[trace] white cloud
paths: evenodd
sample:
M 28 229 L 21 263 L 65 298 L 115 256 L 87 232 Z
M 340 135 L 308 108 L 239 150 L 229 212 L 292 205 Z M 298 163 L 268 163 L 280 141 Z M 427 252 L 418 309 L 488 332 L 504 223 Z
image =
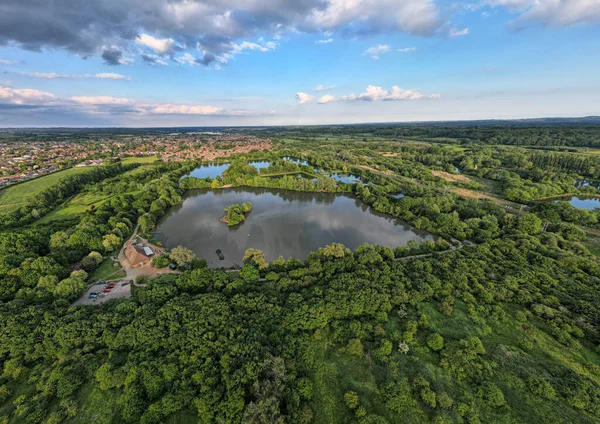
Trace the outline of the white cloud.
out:
M 333 42 L 335 40 L 332 38 L 327 38 L 329 39 L 324 39 L 318 40 L 317 39 L 316 44 L 328 44 Z
M 297 92 L 296 95 L 296 99 L 298 100 L 298 104 L 304 104 L 312 102 L 315 98 L 315 96 L 305 93 L 301 92 Z
M 197 61 L 195 57 L 188 53 L 186 53 L 181 56 L 177 57 L 174 57 L 173 60 L 181 64 L 188 64 L 192 66 L 196 66 L 198 65 Z
M 108 96 L 75 96 L 64 98 L 60 98 L 51 93 L 30 89 L 22 89 L 0 86 L 0 104 L 19 106 L 23 105 L 51 107 L 58 112 L 70 112 L 85 113 L 91 115 L 108 115 L 121 116 L 126 114 L 131 116 L 154 115 L 193 115 L 216 116 L 256 116 L 265 114 L 258 111 L 241 109 L 237 110 L 230 110 L 209 105 L 172 104 L 150 103 L 127 98 Z
M 495 7 L 503 7 L 514 13 L 521 13 L 517 20 L 513 22 L 513 26 L 521 27 L 528 22 L 537 22 L 547 26 L 561 27 L 579 24 L 594 24 L 600 22 L 600 2 L 597 0 L 485 0 L 480 4 Z
M 208 115 L 216 115 L 224 113 L 224 109 L 211 106 L 195 106 L 183 105 L 161 104 L 162 105 L 151 106 L 147 108 L 143 108 L 146 113 L 163 114 L 181 114 Z
M 320 85 L 315 88 L 315 91 L 319 92 L 323 91 L 327 91 L 331 90 L 335 88 L 335 85 L 331 85 L 327 86 Z
M 17 64 L 17 62 L 4 59 L 0 59 L 0 64 L 5 65 L 13 65 Z
M 18 105 L 40 105 L 55 101 L 57 98 L 53 94 L 34 89 L 19 89 L 1 86 L 0 87 L 0 102 Z
M 360 28 L 369 28 L 371 33 L 388 30 L 398 30 L 407 32 L 417 35 L 432 35 L 441 24 L 437 7 L 433 0 L 330 0 L 324 3 L 322 7 L 314 7 L 307 20 L 315 29 L 326 30 L 331 30 L 357 22 Z
M 34 72 L 28 73 L 21 72 L 19 75 L 30 77 L 38 79 L 82 79 L 86 78 L 101 79 L 124 80 L 130 80 L 131 78 L 127 76 L 121 74 L 115 73 L 99 73 L 94 75 L 86 74 L 69 74 L 47 73 Z
M 120 98 L 109 96 L 75 96 L 70 98 L 74 102 L 85 105 L 127 105 L 132 103 L 131 99 L 124 98 Z
M 256 43 L 244 41 L 240 44 L 233 44 L 233 48 L 236 52 L 240 52 L 244 50 L 258 50 L 263 52 L 267 52 L 269 50 L 268 48 L 263 46 Z
M 405 53 L 412 52 L 418 50 L 414 47 L 411 47 L 407 48 L 402 48 L 397 50 L 398 52 Z
M 271 41 L 266 43 L 262 38 L 259 40 L 262 44 L 252 42 L 244 41 L 240 44 L 233 43 L 232 46 L 234 52 L 241 52 L 245 50 L 257 50 L 263 52 L 267 52 L 273 50 L 277 48 L 277 43 Z
M 152 50 L 157 54 L 162 55 L 169 54 L 173 52 L 176 46 L 174 40 L 170 38 L 159 39 L 147 34 L 141 33 L 135 41 L 138 44 L 146 47 Z
M 397 86 L 393 86 L 390 92 L 378 86 L 370 85 L 366 87 L 365 92 L 359 95 L 351 94 L 338 97 L 331 95 L 325 95 L 317 99 L 317 104 L 324 104 L 343 101 L 343 102 L 366 101 L 396 101 L 407 100 L 430 99 L 437 99 L 441 97 L 440 94 L 426 94 L 413 90 L 404 90 Z M 299 100 L 299 104 L 304 104 L 313 102 L 316 97 L 305 93 L 299 92 L 296 95 L 296 99 Z
M 369 48 L 363 52 L 363 55 L 367 55 L 371 57 L 373 59 L 378 60 L 380 57 L 380 55 L 387 53 L 391 51 L 391 49 L 389 45 L 380 45 L 382 44 L 375 46 Z
M 95 78 L 102 79 L 126 80 L 132 79 L 131 78 L 121 74 L 115 73 L 99 73 L 94 75 Z
M 378 86 L 368 85 L 366 91 L 357 97 L 357 100 L 371 101 L 384 100 L 413 100 L 425 98 L 439 98 L 440 94 L 425 94 L 412 90 L 403 90 L 397 86 L 393 86 L 391 91 L 385 90 Z
M 324 95 L 318 99 L 318 103 L 320 104 L 324 104 L 338 101 L 339 100 L 335 97 L 331 95 Z
M 448 35 L 453 38 L 456 37 L 465 36 L 469 34 L 470 33 L 469 28 L 459 29 L 455 27 L 449 30 Z

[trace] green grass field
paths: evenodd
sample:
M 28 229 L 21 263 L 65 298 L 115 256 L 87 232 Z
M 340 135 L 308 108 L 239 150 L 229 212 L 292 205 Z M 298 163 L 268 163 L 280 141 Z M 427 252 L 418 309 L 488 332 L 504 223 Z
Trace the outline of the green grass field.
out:
M 17 209 L 26 204 L 44 190 L 58 183 L 59 180 L 69 175 L 88 173 L 93 168 L 87 167 L 81 167 L 79 168 L 71 168 L 40 177 L 23 183 L 8 187 L 0 191 L 0 213 L 7 213 Z
M 584 244 L 589 251 L 594 255 L 600 257 L 600 236 L 592 236 L 588 234 L 588 239 Z
M 89 275 L 88 281 L 93 282 L 104 280 L 124 278 L 126 275 L 118 261 L 114 261 L 109 258 L 104 261 L 96 270 Z M 115 263 L 119 265 L 116 268 L 114 265 Z M 115 252 L 115 256 L 116 254 L 119 252 Z
M 144 157 L 133 157 L 123 158 L 121 161 L 122 164 L 126 165 L 134 163 L 145 164 L 150 164 L 155 162 L 159 159 L 155 156 L 148 156 Z
M 65 202 L 37 221 L 38 224 L 45 224 L 52 221 L 63 220 L 68 220 L 76 218 L 79 214 L 83 213 L 93 205 L 97 207 L 111 197 L 100 194 L 96 194 L 80 193 Z

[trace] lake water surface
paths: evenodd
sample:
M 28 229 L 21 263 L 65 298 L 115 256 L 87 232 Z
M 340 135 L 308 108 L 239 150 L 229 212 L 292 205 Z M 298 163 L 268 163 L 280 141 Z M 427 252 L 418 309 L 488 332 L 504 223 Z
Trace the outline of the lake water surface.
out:
M 232 188 L 217 190 L 193 190 L 188 193 L 182 205 L 174 208 L 159 222 L 154 237 L 168 248 L 183 245 L 193 250 L 198 257 L 206 259 L 211 267 L 229 267 L 236 264 L 240 265 L 245 251 L 250 247 L 262 250 L 269 261 L 281 256 L 285 258 L 294 257 L 304 260 L 310 252 L 333 242 L 340 242 L 353 250 L 363 242 L 391 247 L 406 245 L 409 240 L 424 240 L 432 237 L 388 216 L 374 211 L 361 201 L 345 194 L 295 192 L 275 189 L 245 188 Z M 252 202 L 253 208 L 246 221 L 236 228 L 230 228 L 219 220 L 225 208 L 235 203 L 248 202 Z M 216 249 L 221 249 L 225 257 L 221 262 L 216 255 Z

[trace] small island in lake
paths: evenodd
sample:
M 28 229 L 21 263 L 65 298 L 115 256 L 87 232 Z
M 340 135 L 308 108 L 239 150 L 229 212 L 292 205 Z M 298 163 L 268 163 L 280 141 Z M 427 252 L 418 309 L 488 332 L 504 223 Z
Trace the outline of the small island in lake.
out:
M 246 202 L 242 204 L 234 204 L 227 208 L 225 208 L 225 215 L 221 218 L 221 222 L 227 223 L 229 227 L 232 227 L 240 224 L 245 221 L 246 217 L 252 210 L 252 202 Z

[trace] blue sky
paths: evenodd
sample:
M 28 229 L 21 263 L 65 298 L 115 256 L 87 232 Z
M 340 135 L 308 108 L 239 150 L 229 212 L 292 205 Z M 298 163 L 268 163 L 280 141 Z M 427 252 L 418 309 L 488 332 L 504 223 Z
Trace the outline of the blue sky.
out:
M 90 9 L 73 11 L 68 0 L 5 0 L 0 7 L 0 126 L 142 126 L 315 124 L 439 120 L 490 119 L 600 115 L 600 2 L 596 0 L 487 0 L 464 2 L 415 0 L 249 0 L 243 3 L 230 0 L 121 0 L 89 1 Z

